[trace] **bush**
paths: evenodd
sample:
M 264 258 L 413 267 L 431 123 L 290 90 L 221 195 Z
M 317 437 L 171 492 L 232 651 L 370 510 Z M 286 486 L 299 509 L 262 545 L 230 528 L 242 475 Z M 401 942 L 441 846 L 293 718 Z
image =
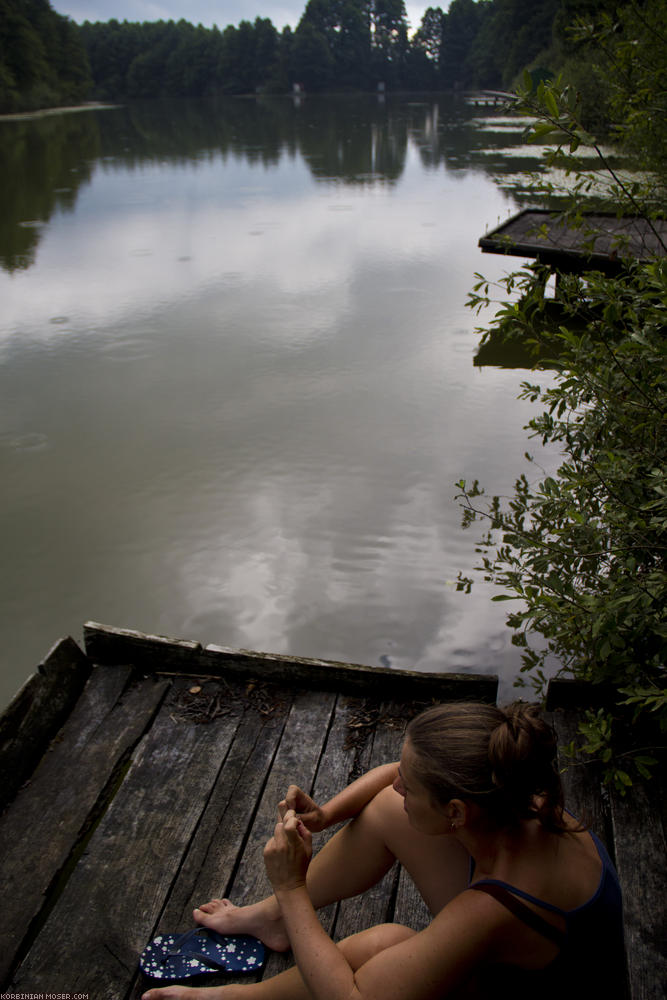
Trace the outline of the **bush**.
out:
M 596 271 L 558 275 L 557 302 L 548 303 L 544 297 L 545 268 L 535 265 L 522 268 L 501 282 L 501 305 L 486 338 L 496 331 L 518 335 L 552 357 L 555 380 L 548 388 L 524 382 L 521 396 L 542 403 L 544 411 L 527 425 L 531 435 L 562 449 L 563 461 L 554 477 L 520 476 L 509 500 L 485 496 L 478 483 L 458 482 L 465 526 L 484 519 L 489 529 L 479 543 L 484 575 L 504 590 L 493 599 L 521 601 L 507 617 L 514 643 L 522 648 L 523 669 L 539 689 L 545 685 L 548 660 L 557 659 L 561 673 L 601 686 L 612 693 L 612 704 L 586 714 L 581 727 L 586 751 L 604 762 L 606 779 L 622 791 L 632 780 L 628 760 L 645 776 L 656 758 L 623 741 L 637 720 L 656 722 L 659 730 L 667 733 L 667 691 L 665 683 L 665 650 L 667 646 L 667 347 L 665 341 L 667 313 L 667 252 L 654 222 L 657 182 L 648 178 L 631 180 L 613 169 L 595 140 L 581 125 L 576 94 L 558 82 L 533 89 L 527 76 L 519 111 L 536 116 L 529 137 L 558 140 L 547 161 L 564 169 L 571 183 L 562 214 L 572 226 L 586 227 L 584 193 L 601 189 L 599 172 L 587 172 L 577 158 L 581 145 L 592 146 L 607 180 L 606 195 L 617 213 L 640 214 L 647 222 L 655 252 L 650 259 L 630 264 L 614 278 Z M 492 303 L 492 286 L 479 276 L 469 304 L 477 310 Z M 641 131 L 635 105 L 630 135 L 635 146 Z M 459 575 L 458 589 L 469 590 L 473 580 Z M 551 183 L 542 183 L 541 193 L 558 194 Z M 559 319 L 556 325 L 546 312 L 557 307 Z

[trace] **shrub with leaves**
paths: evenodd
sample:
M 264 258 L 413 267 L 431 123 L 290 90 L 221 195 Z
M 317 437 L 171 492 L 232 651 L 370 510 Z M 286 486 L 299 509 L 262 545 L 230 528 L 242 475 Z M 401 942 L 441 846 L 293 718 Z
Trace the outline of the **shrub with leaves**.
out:
M 562 447 L 563 461 L 554 477 L 523 474 L 516 482 L 514 495 L 504 504 L 498 496 L 482 507 L 480 484 L 459 483 L 465 525 L 483 517 L 490 528 L 479 544 L 485 576 L 504 589 L 494 600 L 520 599 L 519 607 L 508 615 L 507 622 L 514 630 L 513 642 L 523 648 L 523 669 L 543 684 L 546 658 L 556 658 L 564 672 L 586 681 L 611 685 L 622 702 L 658 716 L 667 732 L 667 695 L 665 691 L 665 652 L 667 637 L 667 263 L 658 260 L 614 280 L 597 273 L 561 276 L 562 325 L 548 334 L 550 345 L 558 349 L 556 380 L 548 389 L 526 381 L 520 395 L 546 407 L 528 426 L 541 441 Z M 511 307 L 512 324 L 535 342 L 541 341 L 535 270 L 526 269 L 526 297 Z M 469 589 L 471 580 L 460 577 L 458 587 Z M 531 640 L 534 633 L 544 639 L 536 648 Z
M 612 278 L 598 271 L 558 275 L 556 301 L 544 299 L 546 269 L 538 264 L 525 267 L 500 281 L 500 306 L 490 328 L 481 333 L 518 336 L 552 358 L 545 364 L 556 372 L 547 387 L 523 382 L 521 396 L 542 405 L 544 411 L 527 425 L 531 435 L 562 452 L 562 463 L 554 476 L 543 476 L 528 453 L 529 472 L 518 477 L 511 498 L 487 497 L 478 483 L 458 482 L 465 526 L 483 519 L 489 528 L 478 544 L 484 576 L 503 589 L 493 600 L 519 602 L 506 618 L 516 645 L 522 648 L 523 669 L 541 689 L 555 659 L 562 673 L 600 686 L 605 692 L 604 708 L 586 713 L 581 726 L 585 752 L 603 762 L 606 779 L 623 792 L 636 770 L 646 777 L 656 760 L 652 752 L 626 742 L 638 720 L 655 722 L 654 732 L 667 732 L 667 687 L 665 683 L 667 636 L 667 267 L 654 194 L 660 185 L 621 174 L 577 119 L 577 97 L 559 82 L 532 90 L 527 79 L 519 111 L 533 115 L 532 139 L 557 139 L 548 156 L 548 166 L 561 166 L 570 181 L 563 214 L 571 226 L 581 226 L 586 240 L 585 192 L 601 193 L 600 175 L 606 177 L 606 195 L 617 213 L 640 214 L 647 222 L 653 252 L 648 260 L 631 262 Z M 497 300 L 489 282 L 480 276 L 468 304 L 478 310 Z M 585 169 L 576 154 L 582 145 L 597 151 L 597 172 Z M 458 588 L 469 591 L 473 580 L 459 575 Z M 541 192 L 555 195 L 553 184 L 541 182 Z M 633 142 L 640 129 L 633 107 Z

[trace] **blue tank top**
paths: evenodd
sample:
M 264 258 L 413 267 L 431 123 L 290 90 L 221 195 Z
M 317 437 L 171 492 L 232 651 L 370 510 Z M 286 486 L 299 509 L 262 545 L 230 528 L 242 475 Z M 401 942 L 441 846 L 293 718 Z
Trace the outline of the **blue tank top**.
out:
M 614 866 L 602 842 L 591 832 L 602 866 L 598 888 L 586 902 L 571 910 L 564 910 L 503 881 L 494 879 L 482 879 L 469 887 L 487 891 L 514 912 L 517 917 L 560 945 L 559 954 L 546 968 L 538 970 L 527 970 L 509 965 L 488 967 L 481 976 L 490 997 L 512 996 L 514 1000 L 530 997 L 535 1000 L 557 997 L 561 1000 L 587 1000 L 596 995 L 608 1000 L 619 1000 L 627 996 L 625 964 L 621 889 Z M 529 907 L 521 907 L 521 898 L 544 910 L 560 916 L 564 932 L 540 917 Z

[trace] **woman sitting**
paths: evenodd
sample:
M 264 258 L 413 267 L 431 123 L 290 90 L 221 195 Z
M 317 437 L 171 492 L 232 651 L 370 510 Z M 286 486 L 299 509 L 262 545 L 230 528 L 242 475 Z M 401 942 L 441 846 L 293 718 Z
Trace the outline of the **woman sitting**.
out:
M 197 922 L 225 934 L 253 934 L 274 950 L 292 949 L 296 967 L 258 983 L 199 989 L 174 986 L 148 990 L 143 1000 L 221 996 L 222 1000 L 441 1000 L 446 997 L 590 998 L 592 989 L 606 1000 L 624 996 L 624 959 L 621 898 L 617 876 L 602 843 L 564 810 L 553 732 L 533 706 L 518 703 L 505 709 L 477 703 L 453 703 L 431 708 L 410 722 L 399 762 L 373 769 L 320 808 L 295 785 L 279 805 L 280 818 L 263 854 L 274 896 L 240 908 L 217 898 L 193 911 Z M 399 924 L 377 925 L 335 944 L 320 925 L 316 909 L 370 889 L 397 859 L 410 873 L 434 918 L 420 933 Z M 311 834 L 351 817 L 352 821 L 341 829 L 311 861 Z

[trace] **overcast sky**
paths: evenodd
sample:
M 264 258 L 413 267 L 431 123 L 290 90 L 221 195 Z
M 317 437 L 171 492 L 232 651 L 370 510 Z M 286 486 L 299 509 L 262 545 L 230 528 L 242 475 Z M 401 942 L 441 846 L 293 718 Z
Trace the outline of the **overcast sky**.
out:
M 257 16 L 270 18 L 275 27 L 281 30 L 286 24 L 295 29 L 308 0 L 51 0 L 51 6 L 60 13 L 68 16 L 78 23 L 85 21 L 106 21 L 112 18 L 131 21 L 178 20 L 183 18 L 195 24 L 200 23 L 210 28 L 214 23 L 223 28 L 230 24 L 237 25 L 242 19 L 253 21 Z M 445 10 L 449 3 L 433 1 L 422 3 L 405 1 L 411 30 L 415 30 L 419 27 L 424 10 L 429 6 L 440 6 Z

